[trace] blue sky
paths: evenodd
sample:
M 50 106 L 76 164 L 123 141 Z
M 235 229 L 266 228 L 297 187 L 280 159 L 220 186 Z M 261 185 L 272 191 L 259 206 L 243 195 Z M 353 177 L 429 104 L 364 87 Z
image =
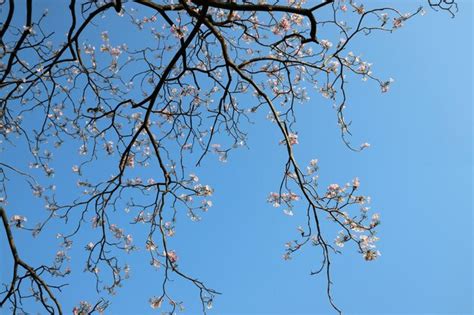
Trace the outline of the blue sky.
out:
M 353 143 L 370 142 L 371 148 L 357 154 L 348 150 L 340 139 L 333 108 L 316 94 L 309 103 L 301 105 L 296 113 L 300 143 L 295 150 L 302 165 L 317 157 L 320 162 L 320 178 L 322 183 L 345 183 L 358 175 L 362 191 L 372 197 L 372 209 L 381 214 L 382 224 L 379 228 L 381 258 L 374 262 L 365 262 L 352 246 L 344 248 L 343 254 L 333 257 L 334 298 L 346 314 L 426 314 L 439 313 L 469 314 L 473 312 L 472 233 L 472 72 L 472 2 L 460 0 L 460 9 L 455 20 L 444 14 L 427 10 L 427 14 L 414 19 L 392 34 L 375 34 L 357 39 L 352 49 L 374 64 L 374 71 L 382 77 L 392 77 L 396 80 L 389 93 L 381 94 L 379 86 L 352 79 L 348 87 L 350 98 L 346 115 L 352 120 Z M 332 312 L 325 295 L 325 280 L 322 276 L 310 277 L 309 273 L 320 261 L 319 252 L 308 248 L 288 262 L 281 259 L 285 242 L 296 237 L 296 227 L 304 223 L 304 209 L 296 209 L 292 218 L 266 203 L 266 195 L 278 187 L 285 158 L 285 150 L 274 140 L 279 138 L 277 127 L 264 119 L 262 112 L 247 129 L 249 134 L 248 148 L 233 151 L 227 163 L 218 163 L 214 157 L 206 159 L 199 171 L 200 177 L 215 188 L 214 206 L 199 223 L 180 218 L 175 244 L 180 256 L 180 267 L 224 294 L 215 300 L 214 314 L 315 314 Z M 143 252 L 138 252 L 125 257 L 132 267 L 132 276 L 111 300 L 110 314 L 144 314 L 153 313 L 146 300 L 152 295 L 159 295 L 160 275 L 150 268 Z M 71 284 L 61 297 L 65 310 L 70 310 L 76 301 L 91 298 L 93 286 L 90 275 L 81 273 L 81 262 L 71 262 L 79 267 L 73 271 Z M 45 235 L 32 246 L 25 232 L 16 234 L 20 253 L 33 260 L 41 258 L 52 259 L 55 252 L 53 233 Z M 197 313 L 197 292 L 182 282 L 173 289 L 184 300 L 189 314 Z M 31 209 L 26 200 L 10 200 L 10 209 Z M 14 187 L 13 196 L 25 194 L 22 187 Z M 8 253 L 2 241 L 2 256 Z M 251 98 L 243 98 L 241 102 L 252 102 Z M 21 158 L 9 156 L 5 160 Z

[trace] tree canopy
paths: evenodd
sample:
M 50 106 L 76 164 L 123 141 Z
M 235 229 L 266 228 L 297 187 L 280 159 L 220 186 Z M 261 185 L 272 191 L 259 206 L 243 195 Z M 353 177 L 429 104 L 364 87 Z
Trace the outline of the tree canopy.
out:
M 376 245 L 380 215 L 369 210 L 370 199 L 359 192 L 360 182 L 356 177 L 347 184 L 320 185 L 318 178 L 319 165 L 317 158 L 302 164 L 293 151 L 299 144 L 296 108 L 316 94 L 322 95 L 335 111 L 335 128 L 339 128 L 342 142 L 349 150 L 360 151 L 369 147 L 370 143 L 354 144 L 351 140 L 350 120 L 346 119 L 345 110 L 351 103 L 345 85 L 355 77 L 379 86 L 382 93 L 389 92 L 393 79 L 378 77 L 370 62 L 351 50 L 351 43 L 356 38 L 378 32 L 394 32 L 425 11 L 421 6 L 410 12 L 401 12 L 395 7 L 383 7 L 372 1 L 330 0 L 323 1 L 147 0 L 120 1 L 72 0 L 55 5 L 63 6 L 64 16 L 48 15 L 48 2 L 8 0 L 1 3 L 0 58 L 0 148 L 2 155 L 28 156 L 29 166 L 0 161 L 0 212 L 13 264 L 10 281 L 1 284 L 0 305 L 19 313 L 37 309 L 53 314 L 70 312 L 61 308 L 61 291 L 70 273 L 70 252 L 77 247 L 81 247 L 84 270 L 96 284 L 97 301 L 78 301 L 73 314 L 86 314 L 106 311 L 109 294 L 118 294 L 132 267 L 123 261 L 124 252 L 142 251 L 145 264 L 162 272 L 156 296 L 149 296 L 150 307 L 173 313 L 186 305 L 169 287 L 190 284 L 195 287 L 204 314 L 221 292 L 179 267 L 180 253 L 173 248 L 173 239 L 181 235 L 178 218 L 183 214 L 198 222 L 212 206 L 213 187 L 199 180 L 199 167 L 205 158 L 226 162 L 232 150 L 247 146 L 246 125 L 262 110 L 281 136 L 270 140 L 279 143 L 286 153 L 281 179 L 266 198 L 273 207 L 281 207 L 290 217 L 296 207 L 304 210 L 307 218 L 285 247 L 283 257 L 286 261 L 303 249 L 319 251 L 321 264 L 307 267 L 313 275 L 325 276 L 327 299 L 336 312 L 342 312 L 333 298 L 331 258 L 345 248 L 359 252 L 362 259 L 373 261 L 380 255 Z M 56 231 L 61 244 L 52 262 L 36 266 L 23 259 L 15 244 L 15 229 L 30 231 L 35 238 L 48 228 Z M 30 190 L 20 198 L 40 198 L 46 205 L 40 221 L 32 223 L 28 213 L 16 213 L 9 205 L 11 186 L 20 183 Z M 428 7 L 454 16 L 458 8 L 454 0 L 428 0 Z M 69 200 L 60 195 L 56 180 L 59 176 L 67 177 L 76 197 Z M 75 242 L 83 234 L 91 240 L 85 244 Z M 241 102 L 244 95 L 250 95 L 253 103 Z M 56 153 L 68 151 L 68 157 Z

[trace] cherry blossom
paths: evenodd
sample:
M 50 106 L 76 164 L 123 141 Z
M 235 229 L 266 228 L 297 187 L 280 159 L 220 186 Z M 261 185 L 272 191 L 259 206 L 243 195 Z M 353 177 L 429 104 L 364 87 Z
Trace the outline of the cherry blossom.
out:
M 23 223 L 27 222 L 27 218 L 25 216 L 19 215 L 13 215 L 10 219 L 10 223 L 14 225 L 14 226 L 18 228 L 22 228 L 23 227 Z
M 175 251 L 168 251 L 166 252 L 165 253 L 165 254 L 168 259 L 172 264 L 177 262 L 178 258 L 178 257 Z
M 153 297 L 149 299 L 149 301 L 151 308 L 156 309 L 161 307 L 162 301 L 162 297 Z

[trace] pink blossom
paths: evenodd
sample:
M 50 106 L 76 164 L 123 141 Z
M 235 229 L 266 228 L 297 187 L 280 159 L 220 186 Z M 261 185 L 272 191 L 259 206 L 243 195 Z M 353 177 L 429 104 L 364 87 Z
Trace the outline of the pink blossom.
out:
M 360 182 L 358 178 L 357 177 L 355 178 L 354 179 L 352 183 L 353 188 L 355 189 L 359 188 L 360 184 Z
M 402 24 L 403 19 L 401 18 L 395 18 L 393 22 L 393 27 L 395 28 L 399 28 L 403 26 L 403 22 Z
M 323 39 L 323 40 L 320 41 L 321 46 L 325 49 L 327 49 L 331 48 L 333 44 L 328 40 Z
M 364 260 L 370 261 L 374 260 L 379 256 L 381 255 L 379 251 L 369 250 L 363 253 Z
M 171 26 L 171 31 L 174 36 L 179 39 L 185 38 L 184 37 L 187 31 L 187 26 L 179 27 L 173 24 L 172 28 Z
M 165 253 L 165 254 L 171 263 L 175 263 L 178 259 L 178 257 L 175 251 L 169 251 Z
M 290 30 L 291 26 L 290 21 L 286 18 L 282 18 L 279 24 L 279 26 L 282 30 L 286 31 Z
M 161 307 L 162 302 L 162 298 L 160 297 L 153 297 L 149 299 L 149 301 L 151 308 L 156 309 Z
M 18 228 L 22 228 L 23 227 L 23 223 L 27 221 L 27 218 L 25 216 L 19 215 L 13 215 L 10 220 L 11 224 Z
M 118 57 L 122 52 L 120 48 L 118 47 L 114 47 L 110 49 L 110 54 L 115 57 Z
M 135 164 L 135 155 L 130 153 L 127 157 L 126 160 L 126 166 L 128 166 L 132 168 L 134 168 Z

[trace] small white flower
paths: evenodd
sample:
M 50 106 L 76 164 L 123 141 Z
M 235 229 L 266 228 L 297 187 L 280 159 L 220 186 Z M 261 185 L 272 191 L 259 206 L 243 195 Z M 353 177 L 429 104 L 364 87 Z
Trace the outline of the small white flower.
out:
M 162 302 L 162 298 L 160 297 L 153 297 L 149 299 L 149 301 L 151 308 L 156 309 L 161 307 Z
M 328 40 L 323 39 L 323 40 L 320 41 L 321 46 L 325 49 L 329 49 L 334 45 Z
M 19 215 L 13 215 L 10 220 L 10 223 L 14 225 L 14 226 L 18 228 L 22 228 L 23 227 L 23 223 L 27 221 L 27 218 L 25 216 Z

